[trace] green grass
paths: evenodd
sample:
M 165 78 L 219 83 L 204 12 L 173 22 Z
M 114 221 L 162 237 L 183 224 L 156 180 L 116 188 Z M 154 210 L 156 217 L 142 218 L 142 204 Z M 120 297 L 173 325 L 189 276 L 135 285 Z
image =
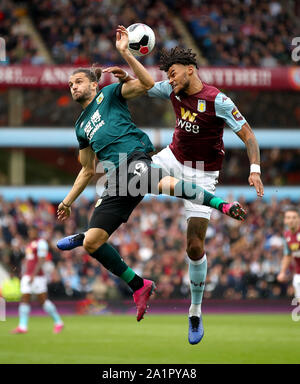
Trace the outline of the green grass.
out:
M 52 334 L 52 320 L 47 317 L 30 317 L 29 333 L 25 335 L 12 335 L 8 332 L 17 325 L 17 318 L 8 318 L 6 322 L 0 322 L 0 363 L 92 363 L 105 364 L 122 363 L 126 364 L 135 363 L 157 363 L 166 364 L 191 363 L 195 364 L 206 363 L 300 363 L 300 322 L 293 322 L 290 314 L 282 315 L 204 315 L 205 336 L 200 344 L 191 347 L 187 340 L 187 317 L 182 315 L 154 315 L 148 314 L 141 323 L 137 323 L 134 316 L 119 316 L 115 315 L 93 316 L 65 316 L 64 321 L 66 326 L 64 331 L 57 335 Z

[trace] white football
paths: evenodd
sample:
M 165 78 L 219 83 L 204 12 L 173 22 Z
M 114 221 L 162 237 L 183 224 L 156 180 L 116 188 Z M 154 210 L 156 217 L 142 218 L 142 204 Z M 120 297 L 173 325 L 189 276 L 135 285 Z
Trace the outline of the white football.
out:
M 153 49 L 155 45 L 155 35 L 152 29 L 148 25 L 140 23 L 136 23 L 131 25 L 127 29 L 128 33 L 129 41 L 128 47 L 131 53 L 135 56 L 144 56 L 150 53 Z

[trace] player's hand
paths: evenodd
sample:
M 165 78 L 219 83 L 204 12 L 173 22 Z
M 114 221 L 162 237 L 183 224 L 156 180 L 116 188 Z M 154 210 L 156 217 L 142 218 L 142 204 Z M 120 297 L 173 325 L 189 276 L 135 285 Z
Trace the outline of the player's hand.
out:
M 32 284 L 34 280 L 34 276 L 30 276 L 29 283 L 30 284 Z
M 134 80 L 132 79 L 134 78 L 130 76 L 126 71 L 119 67 L 115 66 L 114 67 L 110 67 L 103 69 L 102 73 L 103 72 L 112 73 L 116 78 L 122 81 Z
M 121 53 L 128 51 L 129 53 L 128 46 L 129 41 L 128 36 L 128 32 L 124 26 L 120 25 L 119 25 L 116 31 L 116 47 L 120 53 Z
M 258 197 L 262 197 L 264 194 L 264 187 L 259 173 L 253 173 L 255 172 L 251 173 L 248 179 L 248 181 L 250 186 L 254 186 L 256 190 L 257 195 Z
M 71 207 L 68 207 L 66 206 L 61 202 L 58 207 L 57 212 L 57 217 L 59 221 L 63 221 L 67 219 L 70 216 L 71 212 Z
M 281 272 L 280 272 L 277 277 L 278 282 L 279 282 L 283 283 L 287 281 L 287 277 L 285 273 Z

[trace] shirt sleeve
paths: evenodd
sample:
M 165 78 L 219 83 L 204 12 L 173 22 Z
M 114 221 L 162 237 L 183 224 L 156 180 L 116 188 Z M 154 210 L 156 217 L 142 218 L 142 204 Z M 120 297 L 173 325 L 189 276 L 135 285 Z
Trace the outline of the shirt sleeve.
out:
M 225 93 L 219 92 L 215 99 L 215 108 L 216 116 L 222 118 L 231 129 L 235 132 L 239 132 L 242 128 L 242 127 L 247 121 L 239 111 L 231 99 L 224 94 Z
M 168 99 L 169 98 L 171 93 L 172 93 L 172 88 L 168 81 L 167 80 L 165 81 L 156 82 L 155 84 L 151 89 L 147 91 L 148 96 L 153 97 Z
M 82 137 L 78 135 L 77 136 L 77 140 L 79 144 L 79 148 L 80 150 L 88 147 L 89 145 L 89 143 L 87 139 L 85 139 Z
M 123 82 L 119 82 L 121 83 L 116 83 L 111 85 L 111 86 L 113 89 L 114 94 L 122 101 L 124 101 L 127 99 L 123 98 L 121 91 L 122 91 Z
M 40 258 L 45 258 L 47 256 L 48 252 L 48 244 L 45 240 L 41 239 L 38 241 L 37 248 L 37 256 Z
M 283 238 L 283 255 L 286 256 L 291 256 L 291 251 L 285 238 Z

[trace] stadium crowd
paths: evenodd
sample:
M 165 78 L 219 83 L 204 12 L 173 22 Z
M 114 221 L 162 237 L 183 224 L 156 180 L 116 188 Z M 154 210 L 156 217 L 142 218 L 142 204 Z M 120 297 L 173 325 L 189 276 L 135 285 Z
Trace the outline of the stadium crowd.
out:
M 183 39 L 172 20 L 177 16 L 184 20 L 209 65 L 230 66 L 274 66 L 290 64 L 291 39 L 299 34 L 295 13 L 299 12 L 295 1 L 284 2 L 277 0 L 264 1 L 254 0 L 195 0 L 191 1 L 183 0 L 104 0 L 100 1 L 96 0 L 28 0 L 25 8 L 23 0 L 0 0 L 0 35 L 6 39 L 9 63 L 44 64 L 46 59 L 38 53 L 35 43 L 19 20 L 24 14 L 29 13 L 34 24 L 46 44 L 54 62 L 58 64 L 67 64 L 84 65 L 93 62 L 108 65 L 121 63 L 120 57 L 114 48 L 115 29 L 118 24 L 129 25 L 141 21 L 154 29 L 156 36 L 156 48 L 153 54 L 145 58 L 144 63 L 149 65 L 157 64 L 159 51 L 163 47 L 168 49 L 178 45 L 184 45 Z
M 114 46 L 115 38 L 115 32 L 117 25 L 127 26 L 141 21 L 154 29 L 156 33 L 156 53 L 145 58 L 144 63 L 150 65 L 156 63 L 158 51 L 162 48 L 171 48 L 175 46 L 184 44 L 182 38 L 174 26 L 170 12 L 167 6 L 162 1 L 142 0 L 138 1 L 132 0 L 125 0 L 111 1 L 107 0 L 99 1 L 71 0 L 60 1 L 56 0 L 29 0 L 28 4 L 31 15 L 48 46 L 56 64 L 72 63 L 76 65 L 84 65 L 93 62 L 108 65 L 123 64 L 121 58 Z
M 205 298 L 249 299 L 258 298 L 278 298 L 293 295 L 291 284 L 280 284 L 276 282 L 276 276 L 279 271 L 283 252 L 282 233 L 282 211 L 292 203 L 288 200 L 276 201 L 275 199 L 270 203 L 256 201 L 246 205 L 249 213 L 246 222 L 241 223 L 222 215 L 217 211 L 213 212 L 207 235 L 206 250 L 208 258 L 208 272 L 205 291 Z M 71 251 L 61 252 L 56 247 L 57 239 L 87 229 L 88 218 L 93 210 L 93 204 L 84 198 L 75 205 L 69 220 L 64 223 L 56 222 L 56 206 L 45 200 L 41 200 L 35 203 L 31 200 L 8 202 L 0 198 L 0 262 L 16 275 L 20 276 L 29 226 L 34 224 L 40 228 L 40 235 L 49 242 L 49 253 L 44 268 L 47 278 L 50 297 L 57 299 L 85 298 L 91 291 L 96 299 L 113 299 L 128 298 L 131 294 L 125 284 L 106 270 L 80 247 Z M 157 298 L 187 298 L 189 294 L 189 283 L 187 267 L 185 236 L 186 224 L 181 201 L 151 199 L 140 204 L 134 211 L 127 224 L 122 226 L 109 240 L 117 248 L 126 262 L 137 272 L 156 281 L 158 287 Z
M 46 63 L 45 57 L 39 53 L 37 45 L 28 30 L 27 24 L 20 21 L 27 13 L 26 7 L 24 7 L 24 2 L 17 6 L 18 1 L 8 0 L 0 0 L 0 37 L 4 39 L 6 50 L 6 59 L 8 64 L 40 65 Z
M 271 1 L 249 0 L 242 1 L 238 0 L 228 0 L 224 1 L 214 0 L 195 0 L 191 1 L 185 0 L 168 0 L 168 3 L 176 7 L 185 21 L 209 64 L 219 66 L 254 66 L 271 67 L 291 64 L 292 37 L 299 35 L 299 24 L 296 13 L 298 9 L 295 0 L 289 3 L 276 0 Z

